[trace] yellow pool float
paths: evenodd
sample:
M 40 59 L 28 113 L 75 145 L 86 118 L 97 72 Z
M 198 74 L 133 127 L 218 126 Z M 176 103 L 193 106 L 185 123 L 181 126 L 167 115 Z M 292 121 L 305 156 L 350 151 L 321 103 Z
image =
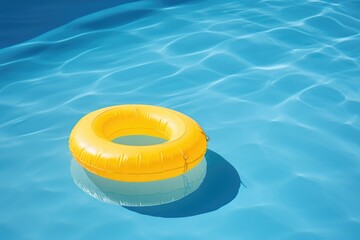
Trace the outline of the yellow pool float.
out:
M 179 112 L 162 107 L 146 105 L 120 105 L 100 109 L 90 113 L 80 119 L 71 132 L 69 140 L 69 148 L 75 160 L 86 169 L 93 173 L 106 178 L 114 180 L 130 182 L 143 182 L 160 180 L 178 176 L 186 172 L 196 166 L 203 158 L 206 152 L 207 146 L 207 138 L 201 127 L 191 118 Z M 111 141 L 118 137 L 131 135 L 145 135 L 163 138 L 167 140 L 166 142 L 159 144 L 144 146 L 133 146 L 115 143 Z

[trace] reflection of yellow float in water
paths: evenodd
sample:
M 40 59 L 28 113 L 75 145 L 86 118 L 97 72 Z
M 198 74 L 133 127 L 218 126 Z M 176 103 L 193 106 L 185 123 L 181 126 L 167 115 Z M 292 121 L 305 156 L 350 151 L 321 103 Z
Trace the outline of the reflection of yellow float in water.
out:
M 76 185 L 85 192 L 89 194 L 93 197 L 101 201 L 127 206 L 153 206 L 172 202 L 180 199 L 197 190 L 205 178 L 207 165 L 205 157 L 198 165 L 184 174 L 176 177 L 158 181 L 144 182 L 124 182 L 107 179 L 93 174 L 85 169 L 72 159 L 71 164 L 71 175 Z
M 93 112 L 83 117 L 76 125 L 71 133 L 69 141 L 69 147 L 74 157 L 84 168 L 93 173 L 103 177 L 115 180 L 131 182 L 140 182 L 160 180 L 178 176 L 186 172 L 196 166 L 204 156 L 206 151 L 207 145 L 206 135 L 198 124 L 193 120 L 185 115 L 170 109 L 155 106 L 141 105 L 121 105 L 101 109 Z M 128 136 L 130 135 L 145 135 L 163 138 L 167 140 L 165 143 L 146 146 L 132 146 L 121 144 L 117 144 L 111 141 L 121 136 Z

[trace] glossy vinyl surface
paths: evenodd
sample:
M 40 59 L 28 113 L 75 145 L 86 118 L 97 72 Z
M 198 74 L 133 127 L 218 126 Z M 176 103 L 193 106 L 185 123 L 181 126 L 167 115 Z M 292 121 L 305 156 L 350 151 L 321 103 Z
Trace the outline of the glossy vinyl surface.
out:
M 131 104 L 133 105 L 120 105 L 103 108 L 90 113 L 80 119 L 73 128 L 69 140 L 69 148 L 76 161 L 89 171 L 100 176 L 113 180 L 129 182 L 141 182 L 161 180 L 178 176 L 188 171 L 197 165 L 203 158 L 206 152 L 207 144 L 206 135 L 198 124 L 191 118 L 181 113 L 162 107 L 147 105 Z M 134 146 L 119 144 L 112 142 L 113 139 L 125 136 L 137 135 L 138 134 L 165 138 L 166 142 L 159 144 L 144 146 Z

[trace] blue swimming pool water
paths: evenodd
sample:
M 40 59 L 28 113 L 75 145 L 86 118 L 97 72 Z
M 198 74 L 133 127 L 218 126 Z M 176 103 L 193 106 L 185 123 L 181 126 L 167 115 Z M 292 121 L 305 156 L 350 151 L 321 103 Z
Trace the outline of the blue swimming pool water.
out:
M 358 1 L 266 1 L 134 1 L 79 18 L 28 41 L 0 49 L 0 239 L 311 239 L 358 239 L 360 235 L 360 46 L 360 5 Z M 67 144 L 70 131 L 77 121 L 86 113 L 102 107 L 127 103 L 140 103 L 164 106 L 183 112 L 199 122 L 211 139 L 207 156 L 207 175 L 199 189 L 177 202 L 156 207 L 142 208 L 123 207 L 98 201 L 79 189 L 71 177 L 70 165 L 72 160 Z

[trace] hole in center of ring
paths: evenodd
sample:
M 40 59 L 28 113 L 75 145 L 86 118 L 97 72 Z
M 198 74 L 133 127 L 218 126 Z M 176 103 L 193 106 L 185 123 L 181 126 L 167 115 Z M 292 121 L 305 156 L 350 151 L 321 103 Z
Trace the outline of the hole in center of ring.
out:
M 125 145 L 136 146 L 145 146 L 152 145 L 161 144 L 167 141 L 169 141 L 165 139 L 160 137 L 158 137 L 147 135 L 129 135 L 125 136 L 120 136 L 112 140 L 112 142 L 119 144 Z

